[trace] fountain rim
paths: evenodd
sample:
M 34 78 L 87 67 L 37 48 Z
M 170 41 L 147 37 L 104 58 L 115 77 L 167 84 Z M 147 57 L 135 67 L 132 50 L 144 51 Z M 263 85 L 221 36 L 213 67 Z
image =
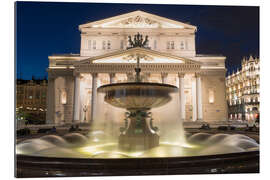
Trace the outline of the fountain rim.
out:
M 16 155 L 16 177 L 22 177 L 26 178 L 33 177 L 58 177 L 57 171 L 61 170 L 64 173 L 62 177 L 91 176 L 113 176 L 126 175 L 124 176 L 133 175 L 161 175 L 198 174 L 205 174 L 214 173 L 209 170 L 214 168 L 219 170 L 214 174 L 237 173 L 259 173 L 259 159 L 260 151 L 251 151 L 249 152 L 242 152 L 210 155 L 198 156 L 176 157 L 161 157 L 139 158 L 112 158 L 108 159 L 94 158 L 64 158 L 46 157 L 22 155 Z M 30 170 L 30 173 L 19 173 Z M 52 173 L 48 174 L 48 169 Z M 80 173 L 84 171 L 84 176 Z M 197 168 L 199 164 L 201 168 Z M 244 167 L 239 167 L 239 164 Z M 245 165 L 249 163 L 249 166 Z M 31 170 L 34 172 L 31 174 Z
M 108 87 L 113 87 L 124 86 L 128 87 L 133 86 L 147 86 L 152 87 L 150 86 L 155 86 L 163 88 L 168 88 L 176 90 L 174 91 L 177 92 L 175 91 L 179 88 L 178 87 L 173 85 L 160 83 L 146 82 L 125 82 L 121 83 L 114 83 L 103 85 L 97 88 L 97 91 L 100 93 L 104 93 L 107 91 L 102 91 Z

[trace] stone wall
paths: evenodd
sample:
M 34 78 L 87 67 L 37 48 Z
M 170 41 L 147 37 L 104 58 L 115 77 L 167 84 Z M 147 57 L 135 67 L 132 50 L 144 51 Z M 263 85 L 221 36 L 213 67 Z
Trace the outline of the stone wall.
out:
M 227 108 L 225 92 L 225 76 L 223 75 L 203 75 L 202 78 L 202 95 L 203 115 L 203 120 L 209 122 L 226 120 L 227 118 Z M 214 102 L 212 103 L 209 102 L 209 97 L 210 91 L 213 91 L 214 97 Z

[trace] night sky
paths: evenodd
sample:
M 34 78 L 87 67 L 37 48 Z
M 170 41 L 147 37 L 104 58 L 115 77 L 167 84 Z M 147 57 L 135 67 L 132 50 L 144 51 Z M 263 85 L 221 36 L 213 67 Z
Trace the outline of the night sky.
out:
M 17 78 L 30 79 L 34 76 L 37 78 L 42 78 L 47 75 L 46 70 L 48 66 L 48 56 L 53 54 L 74 53 L 80 53 L 80 33 L 77 26 L 85 23 L 115 16 L 137 10 L 141 10 L 171 19 L 197 26 L 198 30 L 196 34 L 196 50 L 197 54 L 215 54 L 227 56 L 226 65 L 229 72 L 240 67 L 242 57 L 251 55 L 259 56 L 259 7 L 225 6 L 203 6 L 175 5 L 117 4 L 93 3 L 73 3 L 17 2 L 15 5 L 16 11 L 15 19 L 16 46 L 15 50 L 16 57 Z

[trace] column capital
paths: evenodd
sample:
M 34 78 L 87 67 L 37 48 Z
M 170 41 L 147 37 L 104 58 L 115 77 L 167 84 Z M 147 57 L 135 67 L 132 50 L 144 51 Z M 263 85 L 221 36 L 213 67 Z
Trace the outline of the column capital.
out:
M 184 78 L 185 75 L 186 74 L 182 72 L 178 72 L 178 77 L 180 78 Z
M 111 77 L 115 77 L 116 73 L 109 73 L 110 78 Z
M 98 75 L 98 73 L 90 73 L 92 77 L 95 77 L 95 79 Z

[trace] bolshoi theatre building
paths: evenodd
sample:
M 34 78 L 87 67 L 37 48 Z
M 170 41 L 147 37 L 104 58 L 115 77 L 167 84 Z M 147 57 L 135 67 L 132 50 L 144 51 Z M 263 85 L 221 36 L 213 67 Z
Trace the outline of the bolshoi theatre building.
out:
M 179 87 L 180 107 L 179 105 L 181 119 L 187 122 L 194 122 L 198 121 L 211 122 L 223 121 L 227 119 L 227 110 L 225 80 L 225 75 L 226 71 L 225 64 L 226 57 L 222 56 L 196 54 L 195 37 L 197 29 L 195 26 L 155 15 L 138 10 L 133 12 L 88 23 L 79 25 L 79 30 L 81 35 L 80 54 L 65 54 L 49 56 L 47 104 L 46 124 L 53 124 L 80 123 L 90 123 L 93 118 L 94 105 L 97 100 L 97 87 L 107 84 L 113 83 L 134 81 L 135 74 L 134 69 L 136 65 L 136 57 L 140 56 L 141 79 L 145 82 L 154 82 L 170 84 Z M 136 47 L 130 48 L 129 36 L 132 37 L 138 33 L 148 37 L 147 48 Z

